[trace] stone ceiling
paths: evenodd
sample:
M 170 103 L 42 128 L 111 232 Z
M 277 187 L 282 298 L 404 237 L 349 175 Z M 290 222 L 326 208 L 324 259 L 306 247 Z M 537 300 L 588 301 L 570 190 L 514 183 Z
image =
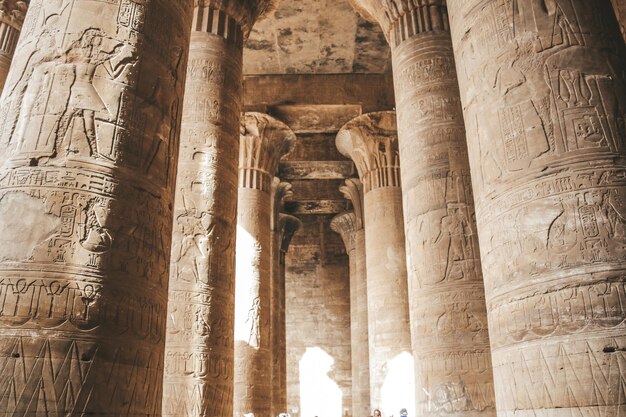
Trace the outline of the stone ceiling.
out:
M 252 32 L 244 53 L 244 71 L 245 75 L 260 74 L 320 74 L 343 73 L 382 73 L 387 71 L 390 65 L 390 52 L 382 32 L 378 26 L 363 19 L 355 12 L 347 0 L 282 0 L 280 6 L 273 16 L 257 23 Z

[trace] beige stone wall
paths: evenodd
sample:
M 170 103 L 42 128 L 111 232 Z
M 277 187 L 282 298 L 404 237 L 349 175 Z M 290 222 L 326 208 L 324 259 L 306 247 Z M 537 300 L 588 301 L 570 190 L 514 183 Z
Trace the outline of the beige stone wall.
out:
M 309 348 L 320 348 L 335 362 L 326 378 L 322 372 L 315 375 L 327 382 L 318 390 L 312 392 L 320 406 L 325 407 L 334 396 L 341 394 L 341 415 L 351 415 L 350 302 L 349 275 L 348 260 L 341 237 L 329 229 L 332 216 L 300 216 L 304 224 L 303 229 L 295 235 L 286 258 L 286 285 L 287 299 L 286 303 L 287 327 L 287 373 L 288 410 L 293 417 L 323 417 L 323 412 L 319 411 L 312 415 L 303 414 L 300 393 L 300 361 Z M 312 400 L 304 398 L 305 407 Z

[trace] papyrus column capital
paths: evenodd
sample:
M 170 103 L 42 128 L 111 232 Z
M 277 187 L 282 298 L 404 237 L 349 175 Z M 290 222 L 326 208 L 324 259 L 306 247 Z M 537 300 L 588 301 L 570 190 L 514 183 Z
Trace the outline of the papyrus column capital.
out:
M 400 187 L 400 168 L 398 150 L 396 116 L 395 112 L 387 111 L 366 114 L 358 117 L 347 123 L 339 132 L 336 139 L 336 146 L 343 155 L 353 160 L 356 165 L 365 193 L 373 189 L 388 187 Z
M 366 19 L 378 23 L 383 30 L 387 39 L 392 46 L 397 46 L 405 40 L 413 36 L 423 33 L 449 30 L 446 0 L 350 0 L 356 10 Z
M 287 182 L 282 182 L 279 177 L 275 177 L 272 184 L 272 217 L 271 221 L 272 225 L 272 231 L 280 231 L 279 217 L 284 204 L 284 200 L 289 197 L 293 196 L 292 185 Z
M 278 120 L 266 114 L 252 112 L 246 113 L 242 122 L 241 131 L 239 175 L 239 186 L 245 188 L 251 188 L 271 192 L 271 184 L 281 158 L 292 150 L 295 144 L 296 137 L 292 130 L 286 125 Z
M 220 12 L 236 21 L 244 36 L 244 40 L 248 36 L 253 26 L 256 22 L 270 15 L 275 11 L 281 0 L 195 0 L 196 11 L 200 10 L 208 13 L 215 12 L 216 19 Z M 197 22 L 197 16 L 194 20 L 194 24 Z
M 356 247 L 355 235 L 358 229 L 357 222 L 357 216 L 352 212 L 344 212 L 334 217 L 331 222 L 330 226 L 332 230 L 341 236 L 347 251 L 349 255 Z
M 363 186 L 360 180 L 355 178 L 350 178 L 345 181 L 345 185 L 339 187 L 339 191 L 349 200 L 352 202 L 353 209 L 353 213 L 355 217 L 355 230 L 362 230 L 364 226 L 363 205 L 364 205 L 363 198 Z

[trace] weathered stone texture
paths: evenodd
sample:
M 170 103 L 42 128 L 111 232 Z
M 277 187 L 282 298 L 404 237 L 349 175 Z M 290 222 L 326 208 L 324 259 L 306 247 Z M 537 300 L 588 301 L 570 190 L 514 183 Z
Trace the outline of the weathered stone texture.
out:
M 466 124 L 487 301 L 498 416 L 523 416 L 621 415 L 626 407 L 626 347 L 625 240 L 624 124 L 625 104 L 623 41 L 614 25 L 610 1 L 561 0 L 516 2 L 509 0 L 448 0 L 448 6 Z
M 363 186 L 366 251 L 369 349 L 370 373 L 370 390 L 371 408 L 379 408 L 386 414 L 398 413 L 401 408 L 414 411 L 414 386 L 413 361 L 406 361 L 411 355 L 406 265 L 399 160 L 397 144 L 396 112 L 379 112 L 364 115 L 352 120 L 341 129 L 337 136 L 337 146 L 340 151 L 355 162 Z
M 237 202 L 242 70 L 242 55 L 243 33 L 237 22 L 222 11 L 207 7 L 195 7 L 184 105 L 175 207 L 168 310 L 163 416 L 232 416 L 234 363 L 233 358 L 234 342 L 232 332 L 234 324 L 236 208 Z
M 416 413 L 421 416 L 436 416 L 442 413 L 457 416 L 495 416 L 495 405 L 486 309 L 475 221 L 469 162 L 465 141 L 465 131 L 445 1 L 361 0 L 361 4 L 383 27 L 391 44 L 399 130 L 398 135 L 402 177 L 402 190 L 406 239 L 412 345 L 416 369 Z
M 15 51 L 28 7 L 28 2 L 21 0 L 5 0 L 0 3 L 0 93 L 4 86 L 9 70 L 13 55 Z
M 114 1 L 32 0 L 3 94 L 0 116 L 2 159 L 0 170 L 0 360 L 3 380 L 0 397 L 0 416 L 63 416 L 77 414 L 106 416 L 160 416 L 161 405 L 169 261 L 174 189 L 184 77 L 193 5 L 191 1 L 154 0 L 150 2 Z
M 271 243 L 272 239 L 271 222 L 272 213 L 271 186 L 280 158 L 294 147 L 295 135 L 287 126 L 267 115 L 258 113 L 246 113 L 240 138 L 239 189 L 237 219 L 235 321 L 235 347 L 234 414 L 238 416 L 251 413 L 258 417 L 270 417 L 272 396 L 272 348 L 270 336 L 271 322 Z

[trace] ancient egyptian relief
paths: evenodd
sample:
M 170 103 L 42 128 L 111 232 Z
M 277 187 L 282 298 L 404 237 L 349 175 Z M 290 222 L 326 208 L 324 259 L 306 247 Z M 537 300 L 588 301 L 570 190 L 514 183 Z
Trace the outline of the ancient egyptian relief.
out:
M 611 12 L 609 2 L 586 2 L 575 0 L 547 0 L 526 2 L 509 0 L 460 2 L 451 0 L 449 4 L 463 102 L 468 130 L 470 157 L 477 169 L 472 171 L 490 320 L 498 407 L 505 416 L 523 409 L 538 416 L 570 412 L 619 414 L 624 402 L 623 354 L 615 347 L 623 345 L 624 313 L 622 298 L 624 247 L 624 181 L 621 157 L 624 151 L 624 77 L 618 63 L 623 61 L 623 41 L 608 23 Z M 470 29 L 472 36 L 462 37 Z
M 0 409 L 10 413 L 64 415 L 77 412 L 92 413 L 159 415 L 162 388 L 153 382 L 162 379 L 166 289 L 170 240 L 173 179 L 171 161 L 176 161 L 182 91 L 191 9 L 187 2 L 154 1 L 147 4 L 135 1 L 101 2 L 68 0 L 32 1 L 3 95 L 0 114 L 4 155 L 0 175 L 0 294 L 0 326 L 5 337 L 0 344 L 0 360 L 8 380 L 1 392 Z
M 235 382 L 234 401 L 236 414 L 252 413 L 269 417 L 272 405 L 272 395 L 271 320 L 271 243 L 272 239 L 271 220 L 274 208 L 272 203 L 271 186 L 281 157 L 291 151 L 295 145 L 296 135 L 283 123 L 265 114 L 257 113 L 246 113 L 241 126 L 239 162 L 239 192 L 237 218 L 237 251 L 235 313 Z
M 207 4 L 194 7 L 191 43 L 182 126 L 181 145 L 178 173 L 170 282 L 163 411 L 163 415 L 232 415 L 233 381 L 234 368 L 233 355 L 235 240 L 237 193 L 237 152 L 239 140 L 243 34 L 240 24 L 221 10 Z

